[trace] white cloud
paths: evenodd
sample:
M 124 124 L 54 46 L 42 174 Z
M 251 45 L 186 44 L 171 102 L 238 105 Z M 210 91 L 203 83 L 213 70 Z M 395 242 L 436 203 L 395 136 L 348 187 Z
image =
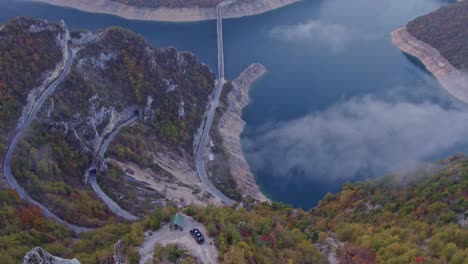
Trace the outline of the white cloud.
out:
M 255 169 L 270 172 L 278 179 L 301 175 L 305 177 L 327 179 L 350 179 L 364 171 L 376 176 L 389 172 L 410 168 L 419 164 L 430 156 L 440 153 L 463 142 L 468 142 L 468 109 L 457 107 L 446 109 L 436 104 L 431 103 L 391 102 L 368 96 L 361 98 L 356 98 L 333 106 L 323 112 L 315 113 L 293 121 L 269 126 L 260 137 L 251 139 L 256 143 L 246 142 L 245 151 Z
M 326 23 L 319 20 L 311 20 L 306 22 L 302 22 L 294 25 L 279 26 L 272 29 L 270 33 L 272 37 L 294 42 L 301 41 L 316 41 L 331 48 L 335 52 L 342 51 L 351 40 L 353 36 L 352 30 L 341 24 L 336 24 Z

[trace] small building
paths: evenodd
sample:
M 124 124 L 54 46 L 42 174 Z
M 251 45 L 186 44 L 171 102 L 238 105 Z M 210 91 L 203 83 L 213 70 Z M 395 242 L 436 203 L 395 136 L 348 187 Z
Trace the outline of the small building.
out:
M 171 217 L 170 222 L 170 229 L 173 230 L 173 229 L 182 231 L 184 226 L 184 218 L 181 214 L 177 213 L 175 215 Z

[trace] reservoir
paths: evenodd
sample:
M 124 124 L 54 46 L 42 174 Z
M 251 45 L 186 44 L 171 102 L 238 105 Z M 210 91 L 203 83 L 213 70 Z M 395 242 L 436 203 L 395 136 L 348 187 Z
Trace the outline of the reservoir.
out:
M 421 163 L 433 161 L 467 149 L 468 111 L 465 105 L 454 100 L 423 67 L 418 61 L 401 53 L 390 41 L 390 32 L 416 17 L 434 10 L 448 2 L 440 0 L 307 0 L 261 15 L 224 21 L 224 42 L 226 78 L 233 79 L 249 64 L 259 62 L 266 66 L 268 73 L 254 84 L 250 93 L 251 103 L 244 109 L 243 117 L 247 124 L 242 137 L 244 152 L 261 189 L 270 199 L 310 209 L 327 193 L 338 191 L 344 182 L 360 180 L 416 167 Z M 8 0 L 0 0 L 0 21 L 5 21 L 17 16 L 39 17 L 52 21 L 64 20 L 70 29 L 102 29 L 109 26 L 120 26 L 142 34 L 155 47 L 174 46 L 179 49 L 192 51 L 215 71 L 216 67 L 216 21 L 185 23 L 167 23 L 127 20 L 114 16 L 90 13 L 38 3 Z

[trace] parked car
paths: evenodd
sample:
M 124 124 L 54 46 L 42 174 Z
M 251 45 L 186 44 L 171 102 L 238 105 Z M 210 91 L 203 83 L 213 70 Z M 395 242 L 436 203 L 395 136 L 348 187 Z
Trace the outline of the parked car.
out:
M 191 236 L 195 239 L 198 244 L 202 244 L 204 241 L 205 240 L 204 237 L 200 231 L 196 228 L 192 228 L 190 231 Z

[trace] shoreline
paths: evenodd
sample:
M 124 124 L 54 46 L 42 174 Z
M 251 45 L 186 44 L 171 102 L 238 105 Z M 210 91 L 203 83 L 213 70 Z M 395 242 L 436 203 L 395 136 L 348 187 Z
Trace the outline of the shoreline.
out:
M 249 102 L 249 90 L 253 83 L 267 72 L 265 66 L 257 63 L 249 65 L 232 83 L 233 87 L 227 96 L 228 107 L 218 123 L 218 127 L 223 139 L 223 144 L 229 154 L 229 162 L 231 173 L 235 180 L 242 194 L 251 196 L 260 201 L 270 201 L 260 190 L 245 158 L 242 148 L 240 136 L 244 128 L 246 123 L 242 118 L 242 110 Z
M 82 0 L 78 1 L 72 0 L 29 0 L 29 1 L 45 3 L 57 6 L 67 7 L 86 12 L 114 15 L 131 20 L 138 20 L 168 22 L 191 22 L 216 19 L 216 7 L 208 8 L 191 7 L 189 8 L 168 8 L 164 7 L 156 8 L 131 6 L 120 3 L 113 2 L 109 0 Z M 252 0 L 252 3 L 244 3 L 235 5 L 231 5 L 225 8 L 223 18 L 237 18 L 255 15 L 270 11 L 298 2 L 303 0 Z
M 399 48 L 403 52 L 415 57 L 421 61 L 429 72 L 438 79 L 441 84 L 451 95 L 468 104 L 468 88 L 464 81 L 468 81 L 468 76 L 457 69 L 434 48 L 425 42 L 419 40 L 410 34 L 404 26 L 391 32 L 391 37 L 393 44 Z

